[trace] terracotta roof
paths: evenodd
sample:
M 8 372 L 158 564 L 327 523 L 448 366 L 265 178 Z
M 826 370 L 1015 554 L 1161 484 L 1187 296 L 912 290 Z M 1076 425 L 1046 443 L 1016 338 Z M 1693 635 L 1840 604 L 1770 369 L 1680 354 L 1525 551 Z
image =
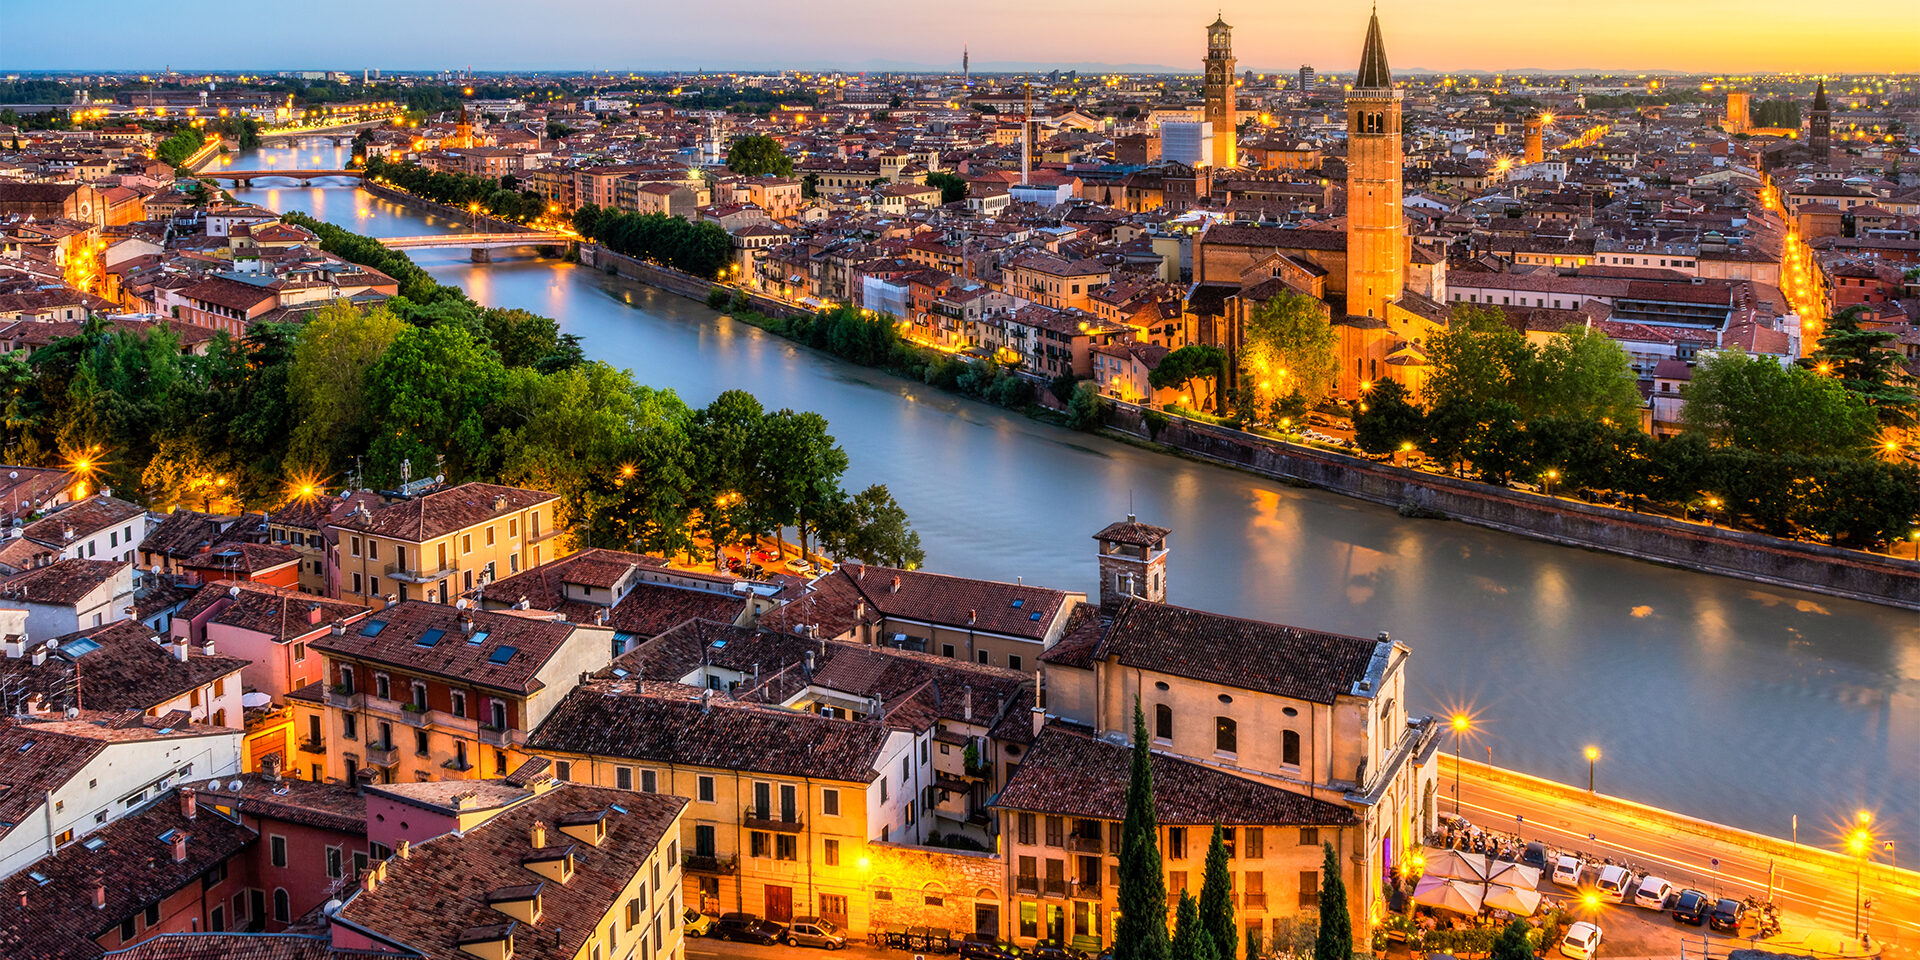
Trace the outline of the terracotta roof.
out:
M 366 830 L 366 796 L 350 785 L 309 781 L 285 777 L 275 782 L 256 772 L 226 779 L 219 791 L 201 791 L 199 803 L 230 806 L 247 815 L 356 834 L 364 834 Z M 230 788 L 235 781 L 242 785 L 237 793 Z
M 77 705 L 93 710 L 147 710 L 244 669 L 250 661 L 224 656 L 191 656 L 183 662 L 154 638 L 157 632 L 138 620 L 121 620 L 107 625 L 74 632 L 48 641 L 54 648 L 38 666 L 27 660 L 10 664 L 24 679 L 23 692 L 41 692 L 49 708 L 58 711 Z M 78 699 L 74 695 L 73 678 L 79 678 Z
M 227 541 L 215 545 L 180 562 L 185 566 L 202 569 L 252 575 L 266 572 L 301 560 L 301 555 L 289 547 L 267 544 Z
M 339 528 L 418 543 L 432 540 L 487 521 L 557 500 L 554 494 L 499 485 L 474 482 L 373 508 L 369 514 L 350 513 L 334 521 Z M 554 518 L 549 516 L 546 521 L 551 524 Z
M 176 510 L 165 517 L 141 542 L 140 552 L 157 554 L 175 559 L 181 559 L 200 552 L 220 538 L 236 518 L 185 510 Z
M 21 602 L 57 605 L 69 605 L 81 601 L 87 594 L 127 572 L 131 566 L 128 562 L 107 560 L 85 560 L 68 558 L 40 567 L 26 570 L 0 581 L 0 597 Z
M 109 528 L 136 523 L 144 530 L 145 520 L 143 509 L 134 504 L 108 496 L 94 496 L 61 508 L 22 529 L 22 536 L 56 548 L 62 548 L 75 539 L 82 539 Z M 67 536 L 68 529 L 73 531 L 72 537 Z
M 997 808 L 1120 821 L 1126 817 L 1126 793 L 1130 778 L 1131 748 L 1125 744 L 1095 737 L 1089 728 L 1055 720 L 1044 727 L 993 804 Z M 1210 766 L 1153 753 L 1150 760 L 1158 818 L 1162 824 L 1307 825 L 1342 826 L 1356 822 L 1353 813 L 1345 807 L 1237 776 Z
M 1171 531 L 1170 529 L 1138 522 L 1130 518 L 1126 521 L 1115 522 L 1093 535 L 1093 539 L 1151 547 L 1159 546 Z
M 436 960 L 463 960 L 471 955 L 460 949 L 465 931 L 504 924 L 509 918 L 488 904 L 488 893 L 506 886 L 542 882 L 542 915 L 538 930 L 527 929 L 520 939 L 533 955 L 571 957 L 579 954 L 615 907 L 647 857 L 655 851 L 688 801 L 684 798 L 565 784 L 506 810 L 460 835 L 450 834 L 412 846 L 407 856 L 387 860 L 387 878 L 373 890 L 353 893 L 338 916 Z M 604 812 L 607 834 L 599 845 L 574 840 L 556 826 L 569 815 Z M 557 854 L 570 848 L 575 872 L 565 883 L 550 881 L 524 865 L 536 853 Z M 548 824 L 545 849 L 536 851 L 529 843 L 535 822 Z
M 1249 690 L 1329 704 L 1364 677 L 1380 641 L 1325 633 L 1136 599 L 1126 603 L 1115 616 L 1091 659 L 1102 660 L 1116 656 L 1123 665 Z
M 864 604 L 866 620 L 878 615 L 1039 640 L 1045 637 L 1071 601 L 1068 593 L 1048 588 L 867 565 L 844 564 L 814 582 L 814 591 L 796 604 L 770 615 L 776 629 L 819 623 L 822 636 L 836 636 L 851 626 Z
M 223 932 L 162 934 L 125 949 L 104 954 L 114 960 L 337 960 L 341 955 L 332 951 L 330 937 L 324 934 Z
M 890 729 L 877 722 L 832 719 L 804 712 L 737 701 L 690 686 L 624 681 L 591 681 L 572 690 L 529 740 L 529 748 L 653 762 L 696 765 L 776 775 L 867 782 L 878 776 L 873 769 Z
M 533 619 L 508 613 L 473 610 L 409 599 L 372 614 L 355 627 L 311 640 L 311 647 L 331 655 L 349 657 L 499 690 L 528 694 L 542 687 L 536 674 L 580 628 L 561 621 Z M 472 621 L 472 633 L 461 628 L 464 618 Z M 430 631 L 438 631 L 441 636 L 428 638 Z
M 285 588 L 260 583 L 223 581 L 202 586 L 177 615 L 189 619 L 200 617 L 209 610 L 215 611 L 207 622 L 261 633 L 278 642 L 324 630 L 336 619 L 351 624 L 365 617 L 369 611 L 361 605 L 331 600 Z M 318 622 L 311 619 L 311 609 L 319 606 Z

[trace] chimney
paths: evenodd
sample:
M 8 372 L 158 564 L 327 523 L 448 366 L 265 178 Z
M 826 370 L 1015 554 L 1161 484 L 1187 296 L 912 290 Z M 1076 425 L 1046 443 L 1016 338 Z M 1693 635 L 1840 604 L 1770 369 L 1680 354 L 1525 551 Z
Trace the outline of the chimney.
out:
M 459 622 L 460 628 L 465 635 L 471 636 L 474 631 L 474 620 L 470 617 L 462 617 Z
M 181 815 L 187 820 L 191 821 L 195 819 L 197 814 L 197 799 L 195 789 L 190 787 L 181 787 L 178 791 L 178 796 Z
M 271 753 L 260 760 L 262 775 L 271 782 L 278 783 L 281 778 L 282 759 L 278 753 Z
M 398 843 L 396 850 L 397 856 L 404 861 L 410 859 L 410 841 L 406 839 L 401 839 Z
M 183 831 L 175 830 L 171 842 L 171 855 L 173 863 L 184 863 L 187 857 L 187 834 Z
M 896 574 L 891 581 L 889 592 L 896 593 L 899 591 L 901 583 L 901 578 Z
M 547 827 L 544 821 L 536 820 L 530 830 L 530 842 L 532 847 L 537 850 L 545 848 Z
M 370 893 L 376 891 L 378 884 L 375 872 L 370 870 L 363 874 L 361 883 L 363 890 Z
M 176 659 L 184 662 L 189 659 L 188 646 L 188 639 L 184 636 L 177 636 L 173 638 L 172 653 Z
M 856 603 L 855 617 L 856 621 L 865 619 L 866 607 L 864 600 Z
M 307 613 L 307 623 L 310 625 L 316 625 L 320 623 L 322 618 L 322 608 L 316 603 L 309 605 Z
M 968 626 L 974 626 L 977 622 L 977 610 L 973 609 L 969 609 L 968 616 Z
M 971 684 L 964 685 L 963 708 L 963 719 L 968 722 L 971 722 L 973 718 L 973 696 Z
M 507 498 L 503 495 L 496 495 L 493 502 L 493 508 L 496 513 L 505 511 L 508 504 Z
M 106 902 L 106 886 L 103 879 L 99 877 L 95 877 L 91 884 L 92 904 L 94 909 L 104 909 Z
M 384 883 L 387 878 L 387 860 L 381 860 L 374 865 L 373 872 L 379 882 Z

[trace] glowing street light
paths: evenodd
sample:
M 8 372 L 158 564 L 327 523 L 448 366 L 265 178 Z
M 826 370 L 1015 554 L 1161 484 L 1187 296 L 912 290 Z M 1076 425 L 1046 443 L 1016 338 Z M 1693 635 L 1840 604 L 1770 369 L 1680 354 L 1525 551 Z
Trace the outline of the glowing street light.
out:
M 1584 755 L 1589 765 L 1589 793 L 1595 793 L 1595 768 L 1597 761 L 1601 756 L 1601 750 L 1596 746 L 1589 745 L 1585 748 Z
M 1459 816 L 1461 808 L 1460 796 L 1461 788 L 1461 740 L 1470 731 L 1472 724 L 1472 717 L 1464 711 L 1457 711 L 1451 717 L 1449 723 L 1454 735 L 1456 760 L 1456 781 L 1454 786 L 1455 816 Z
M 1856 813 L 1856 826 L 1846 837 L 1847 851 L 1856 857 L 1856 883 L 1854 913 L 1854 935 L 1861 940 L 1863 947 L 1868 941 L 1868 935 L 1863 935 L 1861 922 L 1862 908 L 1862 877 L 1865 862 L 1871 857 L 1874 839 L 1869 827 L 1873 816 L 1870 811 L 1862 809 Z

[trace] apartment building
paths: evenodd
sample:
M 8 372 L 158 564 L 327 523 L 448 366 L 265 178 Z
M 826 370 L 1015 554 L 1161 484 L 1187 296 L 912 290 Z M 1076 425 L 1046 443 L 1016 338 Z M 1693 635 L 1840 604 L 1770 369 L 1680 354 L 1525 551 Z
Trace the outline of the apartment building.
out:
M 560 498 L 550 493 L 475 482 L 374 506 L 363 501 L 330 523 L 338 532 L 330 545 L 338 578 L 330 595 L 371 605 L 419 599 L 444 603 L 472 588 L 540 565 L 569 553 L 564 530 L 556 523 Z

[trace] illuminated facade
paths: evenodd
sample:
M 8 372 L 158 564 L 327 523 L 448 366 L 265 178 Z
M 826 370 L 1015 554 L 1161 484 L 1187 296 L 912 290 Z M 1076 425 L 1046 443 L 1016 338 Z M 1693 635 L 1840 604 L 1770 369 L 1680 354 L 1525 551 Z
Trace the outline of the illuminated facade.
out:
M 1213 133 L 1213 161 L 1218 166 L 1228 168 L 1238 167 L 1236 123 L 1235 62 L 1231 49 L 1230 26 L 1220 19 L 1208 26 L 1208 51 L 1204 63 L 1205 121 L 1210 123 Z

